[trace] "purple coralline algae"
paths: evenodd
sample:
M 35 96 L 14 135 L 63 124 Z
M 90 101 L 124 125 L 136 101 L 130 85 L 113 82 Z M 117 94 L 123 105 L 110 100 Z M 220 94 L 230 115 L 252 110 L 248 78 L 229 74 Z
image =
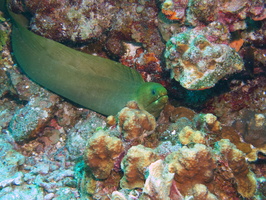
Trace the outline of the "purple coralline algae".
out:
M 200 90 L 209 88 L 214 87 L 217 82 L 225 76 L 242 70 L 244 64 L 242 58 L 238 55 L 236 51 L 227 45 L 223 44 L 216 44 L 209 41 L 203 31 L 197 29 L 193 29 L 185 32 L 173 35 L 167 43 L 165 52 L 166 64 L 167 68 L 171 70 L 171 77 L 178 81 L 185 88 L 191 90 Z

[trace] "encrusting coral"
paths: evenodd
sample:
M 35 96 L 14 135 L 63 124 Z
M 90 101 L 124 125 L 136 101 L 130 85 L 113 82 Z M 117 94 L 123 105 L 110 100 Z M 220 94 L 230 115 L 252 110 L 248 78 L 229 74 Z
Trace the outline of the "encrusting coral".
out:
M 191 190 L 191 192 L 194 198 L 192 199 L 197 200 L 218 200 L 218 199 L 214 194 L 210 193 L 210 192 L 206 186 L 202 184 L 196 184 Z
M 187 126 L 183 128 L 178 135 L 179 137 L 180 142 L 184 145 L 186 145 L 190 143 L 196 143 L 205 144 L 206 142 L 205 133 L 197 130 L 193 130 L 191 127 Z
M 243 62 L 242 58 L 238 55 L 236 51 L 227 45 L 223 44 L 217 44 L 213 43 L 207 39 L 208 36 L 202 31 L 195 28 L 178 34 L 174 34 L 168 41 L 166 45 L 166 50 L 164 55 L 166 59 L 166 65 L 168 69 L 171 69 L 171 76 L 177 81 L 185 88 L 191 90 L 200 90 L 210 88 L 214 86 L 218 81 L 227 75 L 243 70 Z
M 166 158 L 166 163 L 168 163 L 168 168 L 170 173 L 175 173 L 175 178 L 176 184 L 178 188 L 182 194 L 187 194 L 189 188 L 196 184 L 204 184 L 208 183 L 212 181 L 214 176 L 215 163 L 215 159 L 214 159 L 210 148 L 202 144 L 195 144 L 196 145 L 192 148 L 184 146 L 179 150 L 170 154 Z
M 139 146 L 134 146 L 129 149 L 126 155 L 123 159 L 121 165 L 121 167 L 124 173 L 124 175 L 120 181 L 120 184 L 121 188 L 129 188 L 127 189 L 141 188 L 144 186 L 145 178 L 144 174 L 146 169 L 151 163 L 155 162 L 158 158 L 157 154 L 151 149 L 143 146 L 144 145 L 137 145 Z
M 132 140 L 145 137 L 148 134 L 155 130 L 156 126 L 156 121 L 153 115 L 144 110 L 140 110 L 136 102 L 132 101 L 127 104 L 127 107 L 123 108 L 118 114 L 118 117 L 119 123 L 118 123 L 120 131 L 122 132 L 125 139 L 128 140 Z
M 89 167 L 93 174 L 95 178 L 100 179 L 106 179 L 110 175 L 111 171 L 114 167 L 114 159 L 120 155 L 124 149 L 123 145 L 121 140 L 115 137 L 111 136 L 108 135 L 108 133 L 102 130 L 100 130 L 94 134 L 88 141 L 85 152 L 84 153 L 84 158 L 85 162 Z
M 256 190 L 256 186 L 257 186 L 255 177 L 254 173 L 250 170 L 248 165 L 246 161 L 245 160 L 245 154 L 241 151 L 235 147 L 235 145 L 230 142 L 230 141 L 226 139 L 221 139 L 223 140 L 218 141 L 215 146 L 218 151 L 220 156 L 219 160 L 224 163 L 227 168 L 226 172 L 231 172 L 237 185 L 237 190 L 243 197 L 250 198 L 253 196 Z
M 148 175 L 146 178 L 145 184 L 143 189 L 143 193 L 141 197 L 139 198 L 142 200 L 170 200 L 169 196 L 170 194 L 170 189 L 172 185 L 172 181 L 174 177 L 174 173 L 170 173 L 167 169 L 167 167 L 163 160 L 157 160 L 157 161 L 149 165 L 148 170 Z

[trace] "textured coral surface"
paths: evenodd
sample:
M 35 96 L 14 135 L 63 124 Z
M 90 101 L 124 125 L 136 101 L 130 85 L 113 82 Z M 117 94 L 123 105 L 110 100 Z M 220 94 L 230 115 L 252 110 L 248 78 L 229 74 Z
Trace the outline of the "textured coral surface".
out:
M 104 117 L 67 100 L 36 84 L 26 76 L 12 57 L 12 47 L 10 43 L 11 23 L 4 14 L 0 12 L 0 187 L 0 200 L 30 199 L 45 200 L 77 199 L 148 200 L 216 200 L 266 199 L 266 31 L 266 11 L 264 0 L 214 0 L 161 0 L 157 1 L 129 0 L 77 0 L 14 0 L 11 7 L 14 11 L 23 13 L 30 21 L 29 28 L 36 33 L 82 51 L 117 61 L 140 72 L 145 81 L 159 82 L 168 89 L 169 102 L 159 117 L 155 118 L 145 110 L 141 110 L 135 102 L 131 102 L 115 116 Z

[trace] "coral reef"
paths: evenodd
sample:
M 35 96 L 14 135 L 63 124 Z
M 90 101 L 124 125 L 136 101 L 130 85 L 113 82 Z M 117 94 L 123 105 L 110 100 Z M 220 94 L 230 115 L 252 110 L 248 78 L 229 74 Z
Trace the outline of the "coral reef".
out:
M 163 69 L 160 61 L 154 53 L 149 53 L 145 51 L 144 50 L 144 49 L 138 46 L 132 47 L 132 44 L 125 44 L 127 51 L 120 59 L 120 62 L 125 65 L 133 68 L 140 72 L 141 76 L 142 75 L 143 79 L 149 82 L 156 82 L 160 83 L 165 86 L 165 81 L 163 77 Z
M 165 57 L 166 59 L 166 65 L 168 69 L 171 69 L 171 76 L 177 81 L 184 87 L 191 90 L 200 90 L 210 88 L 214 86 L 218 81 L 227 75 L 237 72 L 242 70 L 244 64 L 240 56 L 230 47 L 224 44 L 217 44 L 210 42 L 204 34 L 204 33 L 197 29 L 193 29 L 172 36 L 166 45 Z
M 94 133 L 92 137 L 89 138 L 84 154 L 84 158 L 85 162 L 89 167 L 93 174 L 95 178 L 100 179 L 106 179 L 110 175 L 111 171 L 114 167 L 114 162 L 115 158 L 119 156 L 123 151 L 123 147 L 122 142 L 119 138 L 109 136 L 108 133 L 102 130 L 97 131 L 99 132 Z
M 164 13 L 168 19 L 173 20 L 177 20 L 184 21 L 186 12 L 187 4 L 188 4 L 188 0 L 177 1 L 167 0 L 163 2 L 162 7 L 162 13 Z
M 88 115 L 81 118 L 75 123 L 71 123 L 76 125 L 70 128 L 68 132 L 68 136 L 66 139 L 66 147 L 68 150 L 70 155 L 70 159 L 74 160 L 79 158 L 83 156 L 84 150 L 86 149 L 86 145 L 88 138 L 92 137 L 92 136 L 96 129 L 100 128 L 104 128 L 106 124 L 104 120 L 99 116 L 94 113 L 89 113 Z M 65 112 L 63 116 L 66 116 Z M 72 116 L 70 119 L 73 118 Z
M 182 22 L 183 23 L 187 22 L 194 26 L 197 26 L 203 24 L 207 24 L 216 21 L 223 23 L 229 28 L 231 32 L 238 30 L 243 30 L 248 26 L 246 18 L 251 18 L 256 21 L 265 19 L 265 9 L 263 5 L 263 1 L 252 1 L 248 0 L 238 1 L 237 0 L 231 1 L 216 1 L 184 0 L 180 1 L 170 0 L 165 0 L 162 5 L 162 11 L 168 19 Z
M 212 154 L 212 150 L 206 146 L 202 144 L 195 144 L 194 148 L 191 148 L 184 146 L 179 150 L 170 154 L 166 158 L 166 163 L 168 163 L 168 168 L 170 173 L 175 173 L 174 179 L 176 182 L 177 187 L 183 195 L 188 194 L 188 190 L 192 188 L 196 184 L 206 184 L 211 182 L 214 178 L 214 171 L 216 167 L 215 164 L 215 160 Z
M 148 112 L 144 110 L 140 110 L 135 102 L 131 102 L 129 103 L 128 103 L 127 107 L 123 108 L 118 114 L 119 126 L 120 130 L 123 134 L 124 138 L 127 140 L 141 139 L 148 135 L 154 131 L 156 126 L 156 121 L 153 115 L 149 114 Z
M 20 109 L 16 112 L 11 120 L 9 125 L 9 129 L 16 142 L 22 142 L 25 140 L 36 138 L 40 130 L 43 129 L 46 124 L 52 117 L 52 116 L 56 110 L 54 108 L 54 104 L 59 100 L 55 99 L 54 98 L 55 102 L 51 96 L 48 96 L 45 100 L 45 98 L 40 99 L 36 98 L 33 100 L 28 102 L 28 104 L 24 107 Z
M 139 146 L 134 146 L 129 149 L 126 155 L 123 159 L 121 163 L 121 169 L 123 170 L 124 174 L 124 175 L 120 181 L 120 184 L 121 188 L 129 188 L 127 189 L 141 188 L 144 186 L 145 178 L 145 170 L 151 163 L 155 162 L 158 158 L 157 154 L 151 149 L 147 148 L 142 145 L 137 145 Z
M 103 3 L 95 1 L 83 1 L 72 3 L 68 0 L 62 1 L 53 1 L 49 0 L 41 3 L 37 1 L 30 1 L 28 0 L 24 2 L 27 10 L 33 17 L 31 20 L 31 27 L 33 31 L 42 35 L 48 38 L 60 41 L 82 41 L 87 40 L 90 38 L 98 37 L 100 35 L 109 28 L 114 17 L 113 18 L 112 12 L 118 12 L 118 8 L 107 1 Z
M 209 200 L 224 199 L 266 199 L 266 140 L 265 135 L 266 95 L 265 74 L 266 70 L 265 33 L 266 22 L 264 2 L 247 0 L 237 1 L 162 0 L 158 1 L 121 0 L 114 2 L 109 0 L 97 1 L 87 0 L 74 2 L 69 0 L 21 1 L 13 1 L 12 7 L 24 12 L 31 18 L 31 29 L 40 34 L 84 51 L 111 58 L 137 70 L 146 81 L 158 82 L 167 87 L 170 101 L 157 120 L 132 102 L 116 116 L 105 117 L 67 101 L 51 93 L 29 80 L 12 60 L 8 35 L 10 31 L 10 24 L 0 11 L 0 167 L 0 199 L 42 199 L 46 200 L 55 199 L 103 199 L 124 200 L 143 199 L 164 200 L 205 199 Z M 188 74 L 187 80 L 198 81 L 196 86 L 190 84 L 188 90 L 177 84 L 175 80 L 170 80 L 169 70 L 178 71 L 180 80 L 185 79 L 185 69 Z M 244 71 L 232 76 L 229 74 L 236 72 L 235 63 Z M 161 56 L 167 40 L 166 60 Z M 210 79 L 204 79 L 204 72 Z M 209 87 L 213 88 L 198 91 Z
M 220 155 L 221 155 L 220 162 L 224 162 L 228 169 L 227 171 L 230 171 L 233 175 L 237 185 L 237 190 L 243 197 L 250 198 L 254 195 L 256 188 L 256 181 L 254 173 L 250 171 L 248 165 L 245 160 L 245 154 L 241 151 L 236 148 L 233 144 L 229 142 L 229 140 L 224 139 L 219 141 L 216 144 L 216 150 L 218 150 Z
M 218 200 L 218 198 L 213 194 L 209 192 L 207 187 L 205 185 L 201 184 L 196 184 L 191 190 L 191 192 L 195 200 L 199 200 L 203 199 L 210 200 Z
M 0 188 L 4 188 L 5 187 L 13 184 L 18 185 L 22 184 L 23 180 L 23 173 L 19 171 L 19 169 L 18 168 L 22 166 L 25 162 L 25 157 L 14 149 L 14 147 L 10 144 L 8 140 L 13 140 L 13 138 L 9 137 L 11 136 L 5 137 L 1 134 L 0 141 L 0 147 L 1 151 L 0 158 L 1 158 L 0 167 L 2 172 L 0 176 Z
M 204 106 L 203 112 L 208 113 L 206 112 L 212 113 L 218 117 L 223 124 L 230 125 L 237 119 L 241 120 L 242 116 L 242 110 L 247 109 L 259 113 L 265 113 L 266 107 L 266 96 L 265 92 L 266 86 L 266 80 L 265 76 L 260 75 L 252 80 L 242 81 L 236 81 L 230 88 L 229 92 L 220 95 L 213 98 L 207 102 Z
M 241 134 L 245 142 L 251 144 L 255 147 L 261 147 L 265 145 L 266 145 L 266 118 L 265 114 L 260 113 L 256 113 L 253 111 L 247 110 L 243 110 L 242 119 L 240 120 L 236 120 L 234 126 Z
M 180 131 L 178 135 L 179 137 L 180 142 L 184 145 L 188 145 L 190 143 L 194 143 L 205 144 L 206 141 L 204 136 L 206 135 L 203 132 L 199 131 L 196 130 L 196 131 L 191 128 L 192 127 L 187 126 L 185 127 Z
M 140 199 L 161 200 L 170 200 L 169 196 L 170 194 L 170 188 L 172 184 L 172 181 L 174 177 L 174 173 L 171 173 L 168 171 L 166 166 L 162 160 L 157 160 L 157 161 L 149 165 L 148 170 L 148 175 L 146 178 L 145 184 L 144 184 L 142 196 L 141 195 Z
M 38 1 L 31 1 L 30 0 L 15 2 L 18 6 L 17 10 L 22 10 L 28 12 L 32 16 L 30 25 L 32 30 L 37 33 L 51 39 L 67 43 L 80 42 L 94 42 L 95 38 L 99 39 L 102 47 L 107 48 L 108 53 L 114 56 L 121 56 L 121 53 L 124 53 L 120 40 L 132 42 L 143 43 L 148 51 L 159 55 L 163 52 L 164 45 L 160 40 L 160 35 L 157 29 L 157 17 L 158 9 L 154 0 L 150 1 L 142 1 L 142 2 L 135 0 L 129 2 L 125 1 L 119 1 L 115 2 L 108 0 L 100 1 L 100 2 L 92 0 L 79 1 L 74 3 L 70 0 L 60 1 L 54 1 L 48 0 L 42 3 Z M 114 51 L 114 46 L 118 48 Z

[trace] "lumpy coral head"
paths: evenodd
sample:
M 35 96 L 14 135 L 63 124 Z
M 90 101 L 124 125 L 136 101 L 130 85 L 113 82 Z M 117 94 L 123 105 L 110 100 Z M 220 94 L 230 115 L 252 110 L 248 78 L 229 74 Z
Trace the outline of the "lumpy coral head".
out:
M 245 154 L 241 151 L 235 147 L 235 145 L 231 143 L 228 139 L 223 139 L 219 141 L 215 144 L 216 151 L 217 150 L 218 150 L 221 156 L 220 160 L 225 163 L 226 163 L 230 170 L 233 174 L 237 185 L 237 191 L 244 197 L 249 198 L 253 197 L 254 194 L 256 190 L 257 185 L 255 176 L 253 172 L 249 170 L 249 168 L 248 164 L 245 159 Z
M 151 114 L 144 110 L 140 110 L 136 102 L 132 101 L 127 104 L 127 107 L 123 108 L 118 114 L 118 119 L 119 123 L 118 123 L 120 131 L 122 132 L 125 140 L 128 140 L 139 139 L 143 137 L 145 132 L 151 132 L 155 130 L 156 126 L 156 122 L 155 117 Z
M 218 81 L 227 75 L 234 73 L 243 69 L 243 61 L 236 51 L 227 45 L 223 44 L 219 44 L 211 43 L 204 34 L 199 31 L 195 30 L 191 30 L 179 34 L 173 35 L 167 43 L 166 48 L 165 55 L 167 68 L 171 69 L 171 76 L 183 86 L 184 88 L 192 90 L 200 90 L 210 88 L 214 86 Z
M 124 149 L 121 140 L 115 137 L 111 136 L 106 132 L 102 130 L 100 130 L 94 134 L 88 141 L 85 152 L 84 153 L 84 158 L 85 162 L 89 167 L 93 174 L 95 178 L 102 179 L 107 179 L 110 174 L 114 166 L 114 159 L 119 156 L 119 155 Z
M 136 100 L 140 108 L 145 110 L 147 111 L 156 117 L 158 117 L 161 111 L 164 107 L 168 101 L 167 91 L 161 84 L 152 82 L 147 82 L 143 84 L 142 85 L 139 89 L 138 89 L 135 101 Z
M 143 146 L 144 145 L 137 145 L 139 146 L 134 146 L 129 149 L 126 155 L 123 159 L 121 165 L 121 166 L 122 171 L 123 169 L 124 175 L 120 181 L 120 187 L 123 188 L 133 189 L 136 188 L 141 188 L 144 186 L 145 178 L 144 174 L 145 170 L 150 164 L 154 162 L 158 159 L 158 155 L 151 149 Z

